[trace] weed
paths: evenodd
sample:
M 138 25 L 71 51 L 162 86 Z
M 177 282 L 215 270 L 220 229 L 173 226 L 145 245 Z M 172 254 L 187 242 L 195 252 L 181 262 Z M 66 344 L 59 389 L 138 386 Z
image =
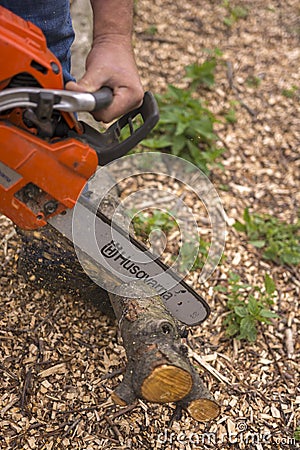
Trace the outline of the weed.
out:
M 150 211 L 140 211 L 135 214 L 135 211 L 131 212 L 132 216 L 132 223 L 135 233 L 142 241 L 147 242 L 149 236 L 152 231 L 158 229 L 162 231 L 167 234 L 169 232 L 173 229 L 177 227 L 177 223 L 171 213 L 158 209 Z
M 228 284 L 228 288 L 220 285 L 214 289 L 227 295 L 227 307 L 229 311 L 228 315 L 224 318 L 224 324 L 226 327 L 226 333 L 228 337 L 235 337 L 238 339 L 244 339 L 253 342 L 257 339 L 258 325 L 261 323 L 271 324 L 270 319 L 278 317 L 270 308 L 274 301 L 276 287 L 274 282 L 270 276 L 266 274 L 264 281 L 264 287 L 254 286 L 242 283 L 239 275 L 235 273 L 230 273 Z
M 189 80 L 191 90 L 195 90 L 199 87 L 206 87 L 210 88 L 214 85 L 215 81 L 215 72 L 217 64 L 220 60 L 223 54 L 221 50 L 217 47 L 213 49 L 204 49 L 208 56 L 207 60 L 200 64 L 195 63 L 185 67 L 186 76 L 185 78 Z
M 217 120 L 212 112 L 208 109 L 204 107 L 199 99 L 195 98 L 193 90 L 187 88 L 186 90 L 169 85 L 166 94 L 156 96 L 160 110 L 160 120 L 151 137 L 143 141 L 143 146 L 153 149 L 164 149 L 197 165 L 203 172 L 208 173 L 209 168 L 222 153 L 225 149 L 216 147 L 217 136 L 214 132 L 213 128 L 214 124 Z
M 212 87 L 215 82 L 215 72 L 217 61 L 215 57 L 211 57 L 204 62 L 200 65 L 196 63 L 190 65 L 185 68 L 186 73 L 186 77 L 191 81 L 190 86 L 191 89 L 194 90 L 200 85 L 208 87 Z
M 288 98 L 294 98 L 298 91 L 298 87 L 295 85 L 293 85 L 290 89 L 286 89 L 282 90 L 282 95 Z
M 294 433 L 294 437 L 295 441 L 300 441 L 300 426 L 298 426 L 295 431 Z
M 149 211 L 131 212 L 132 218 L 132 222 L 136 237 L 139 237 L 146 245 L 148 242 L 149 236 L 151 232 L 158 229 L 164 232 L 166 236 L 172 231 L 179 227 L 175 219 L 170 212 L 155 209 L 150 212 Z M 197 252 L 195 252 L 195 239 L 184 236 L 180 247 L 180 242 L 177 242 L 177 254 L 172 257 L 172 259 L 175 263 L 178 258 L 178 266 L 177 268 L 180 273 L 185 273 L 191 270 L 196 270 L 203 267 L 208 255 L 210 243 L 200 237 L 198 242 L 199 246 Z M 171 250 L 174 252 L 176 247 Z
M 152 36 L 156 35 L 158 30 L 157 27 L 158 26 L 152 25 L 148 27 L 145 31 L 145 33 L 151 36 Z
M 181 273 L 186 272 L 189 270 L 194 270 L 201 269 L 204 265 L 207 258 L 210 245 L 211 244 L 200 237 L 199 240 L 199 245 L 198 252 L 195 256 L 195 243 L 186 239 L 182 244 L 180 251 L 180 259 L 179 270 Z
M 233 124 L 237 122 L 236 113 L 236 112 L 234 108 L 230 108 L 225 114 L 224 117 L 227 123 Z
M 261 78 L 254 76 L 248 76 L 246 80 L 246 84 L 250 87 L 258 88 L 261 83 Z
M 299 218 L 295 224 L 289 224 L 269 215 L 263 215 L 255 213 L 251 214 L 250 213 L 248 208 L 245 208 L 243 215 L 244 223 L 237 221 L 234 225 L 234 227 L 237 231 L 246 233 L 251 244 L 257 248 L 263 249 L 263 253 L 262 255 L 265 259 L 270 260 L 278 264 L 283 264 L 298 265 L 300 262 L 300 220 Z
M 238 20 L 247 18 L 249 13 L 248 9 L 240 5 L 234 6 L 231 5 L 229 0 L 224 0 L 223 5 L 226 9 L 228 13 L 228 15 L 224 18 L 223 22 L 226 26 L 231 27 L 235 24 Z

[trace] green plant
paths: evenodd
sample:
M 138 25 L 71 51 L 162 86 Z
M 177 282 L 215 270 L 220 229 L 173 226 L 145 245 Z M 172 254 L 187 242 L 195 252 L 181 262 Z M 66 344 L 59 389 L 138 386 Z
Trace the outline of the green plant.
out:
M 223 54 L 221 50 L 217 47 L 213 49 L 204 49 L 204 52 L 208 55 L 206 60 L 201 64 L 195 63 L 185 67 L 186 76 L 185 78 L 189 81 L 190 85 L 189 87 L 191 91 L 195 90 L 199 87 L 206 87 L 210 88 L 214 85 L 215 81 L 215 72 L 217 65 L 221 60 L 220 59 Z
M 251 76 L 251 75 L 247 77 L 246 82 L 249 87 L 253 87 L 258 88 L 261 83 L 261 78 L 255 76 Z
M 225 114 L 224 117 L 227 123 L 233 124 L 237 122 L 236 113 L 236 112 L 234 108 L 230 108 Z
M 300 426 L 298 426 L 295 430 L 294 434 L 294 438 L 296 441 L 300 441 Z
M 212 112 L 203 106 L 200 99 L 195 98 L 194 93 L 192 89 L 181 89 L 169 84 L 166 94 L 160 95 L 156 95 L 160 111 L 160 121 L 150 137 L 150 138 L 143 141 L 143 146 L 153 149 L 164 149 L 195 164 L 207 174 L 210 167 L 223 152 L 225 150 L 216 146 L 217 137 L 213 128 L 214 124 L 217 120 Z
M 173 229 L 177 227 L 177 223 L 170 213 L 159 209 L 155 209 L 150 211 L 144 210 L 137 212 L 133 211 L 131 212 L 132 218 L 132 224 L 136 235 L 145 242 L 147 242 L 149 236 L 152 231 L 159 229 L 167 234 L 169 232 Z
M 249 13 L 248 9 L 240 5 L 234 6 L 231 5 L 229 0 L 223 0 L 223 5 L 226 9 L 228 13 L 228 15 L 224 18 L 223 22 L 226 26 L 231 27 L 236 22 L 241 19 L 245 19 L 247 18 Z
M 283 89 L 282 91 L 282 95 L 283 95 L 288 98 L 294 98 L 294 97 L 298 91 L 298 87 L 295 85 L 294 84 L 291 88 L 287 89 Z
M 190 242 L 188 239 L 184 240 L 180 249 L 180 257 L 179 272 L 185 272 L 188 270 L 196 270 L 202 268 L 207 258 L 210 245 L 211 244 L 200 237 L 199 240 L 199 247 L 197 253 L 195 257 L 195 244 L 192 239 Z
M 246 233 L 251 244 L 257 248 L 263 249 L 262 257 L 269 260 L 271 260 L 278 264 L 283 264 L 298 265 L 300 262 L 300 220 L 299 218 L 295 224 L 289 224 L 269 215 L 263 215 L 256 213 L 250 214 L 249 209 L 245 208 L 243 215 L 244 223 L 237 221 L 234 225 L 234 227 L 237 231 Z
M 148 243 L 148 239 L 151 232 L 158 229 L 162 231 L 167 235 L 179 227 L 175 219 L 170 212 L 155 209 L 151 211 L 140 211 L 137 213 L 133 210 L 131 212 L 133 228 L 135 233 L 144 243 Z M 199 240 L 199 245 L 197 253 L 195 255 L 195 240 L 185 236 L 181 246 L 177 248 L 178 253 L 180 249 L 180 255 L 178 267 L 179 272 L 183 273 L 189 270 L 196 270 L 203 267 L 207 257 L 210 245 L 211 244 L 200 237 Z M 177 256 L 175 256 L 171 259 L 176 260 Z
M 215 71 L 217 63 L 216 57 L 211 57 L 200 65 L 196 63 L 190 65 L 185 68 L 186 74 L 186 78 L 190 79 L 190 88 L 193 90 L 202 85 L 204 86 L 211 87 L 215 84 Z
M 148 27 L 145 31 L 145 33 L 151 36 L 155 36 L 153 35 L 157 34 L 157 32 L 158 30 L 156 25 L 152 25 Z
M 273 304 L 274 300 L 276 287 L 274 282 L 270 276 L 266 274 L 264 281 L 264 287 L 254 286 L 242 283 L 239 275 L 231 272 L 228 281 L 228 287 L 219 286 L 214 289 L 222 292 L 227 295 L 227 307 L 229 312 L 224 321 L 227 336 L 239 339 L 244 339 L 253 342 L 257 339 L 258 325 L 261 323 L 270 323 L 270 319 L 278 317 L 269 307 Z

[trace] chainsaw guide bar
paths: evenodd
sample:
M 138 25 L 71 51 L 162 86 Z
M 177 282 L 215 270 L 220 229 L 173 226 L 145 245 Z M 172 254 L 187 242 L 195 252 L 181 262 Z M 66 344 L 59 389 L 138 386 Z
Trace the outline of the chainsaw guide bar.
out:
M 156 255 L 151 253 L 143 244 L 127 233 L 117 224 L 109 219 L 99 211 L 82 195 L 74 208 L 64 215 L 51 218 L 48 222 L 74 244 L 79 260 L 89 276 L 89 272 L 84 261 L 86 257 L 91 258 L 100 270 L 102 286 L 112 292 L 111 286 L 117 286 L 123 283 L 128 283 L 140 280 L 154 289 L 164 302 L 167 309 L 180 321 L 189 326 L 198 325 L 208 317 L 210 310 L 205 300 L 186 283 L 181 278 L 178 274 L 160 260 Z M 97 282 L 97 278 L 92 276 L 93 281 Z M 105 278 L 109 280 L 105 286 Z M 85 257 L 80 256 L 82 251 Z

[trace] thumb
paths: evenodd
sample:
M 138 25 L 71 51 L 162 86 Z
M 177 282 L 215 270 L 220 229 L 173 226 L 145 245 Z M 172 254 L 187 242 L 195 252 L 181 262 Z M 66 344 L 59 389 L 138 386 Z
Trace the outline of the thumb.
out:
M 87 82 L 83 79 L 82 79 L 77 83 L 74 81 L 69 81 L 67 82 L 65 87 L 68 91 L 85 92 L 94 92 L 95 90 L 91 84 Z
M 89 91 L 88 86 L 82 86 L 77 83 L 73 81 L 70 81 L 66 83 L 65 87 L 67 90 L 80 92 Z

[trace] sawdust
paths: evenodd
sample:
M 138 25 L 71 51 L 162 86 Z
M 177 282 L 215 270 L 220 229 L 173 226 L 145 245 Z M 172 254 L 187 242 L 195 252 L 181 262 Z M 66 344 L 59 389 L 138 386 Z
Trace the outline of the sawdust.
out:
M 108 449 L 245 448 L 268 449 L 299 448 L 292 439 L 294 430 L 299 421 L 300 398 L 299 385 L 299 293 L 300 289 L 299 268 L 291 269 L 277 266 L 262 260 L 259 253 L 229 226 L 225 252 L 226 258 L 204 287 L 197 284 L 197 274 L 191 277 L 195 287 L 207 298 L 212 310 L 211 316 L 202 326 L 192 330 L 188 340 L 193 360 L 210 390 L 222 406 L 221 416 L 215 421 L 206 425 L 196 423 L 185 413 L 181 421 L 170 422 L 175 405 L 151 405 L 140 401 L 131 408 L 116 408 L 110 398 L 110 392 L 119 382 L 125 363 L 125 355 L 115 323 L 100 315 L 96 308 L 78 298 L 62 297 L 28 286 L 16 272 L 19 244 L 10 221 L 1 216 L 0 261 L 1 278 L 0 327 L 0 446 L 4 449 Z M 210 108 L 219 116 L 235 104 L 237 122 L 231 125 L 222 123 L 217 125 L 219 135 L 227 147 L 223 160 L 225 170 L 215 169 L 211 178 L 218 190 L 230 223 L 241 216 L 245 206 L 250 206 L 253 210 L 272 214 L 291 222 L 295 220 L 300 205 L 299 182 L 299 93 L 288 99 L 281 92 L 299 85 L 299 4 L 295 1 L 231 1 L 232 5 L 243 5 L 248 11 L 247 18 L 238 20 L 229 28 L 222 22 L 228 13 L 222 2 L 190 0 L 186 2 L 159 0 L 152 1 L 140 0 L 136 5 L 136 24 L 135 49 L 145 88 L 161 93 L 169 82 L 184 87 L 184 67 L 188 64 L 205 61 L 207 49 L 220 48 L 225 64 L 218 67 L 215 90 L 202 93 Z M 226 339 L 221 319 L 226 315 L 225 298 L 213 291 L 212 287 L 226 279 L 230 270 L 239 273 L 244 281 L 253 284 L 260 284 L 266 271 L 276 280 L 279 295 L 275 308 L 280 317 L 272 325 L 262 328 L 255 345 Z M 79 34 L 75 51 L 76 75 L 82 73 L 83 56 L 89 44 L 90 21 L 85 0 L 75 0 L 73 8 Z M 260 79 L 258 86 L 251 86 L 250 77 Z M 217 188 L 226 185 L 227 191 Z

